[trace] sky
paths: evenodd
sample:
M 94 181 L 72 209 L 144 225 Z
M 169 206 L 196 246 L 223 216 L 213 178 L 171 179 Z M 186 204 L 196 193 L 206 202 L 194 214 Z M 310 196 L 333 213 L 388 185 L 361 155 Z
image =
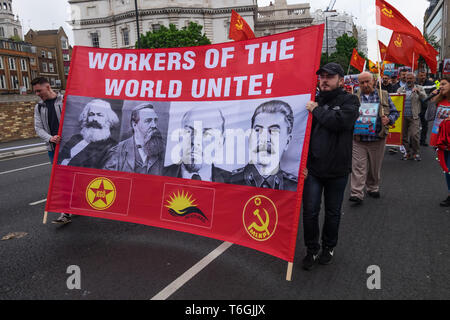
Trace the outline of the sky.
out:
M 36 30 L 57 29 L 62 26 L 69 38 L 70 45 L 74 45 L 73 36 L 70 25 L 65 22 L 70 20 L 70 7 L 67 0 L 13 0 L 13 11 L 21 20 L 24 34 L 31 28 Z M 372 60 L 377 60 L 377 50 L 376 33 L 377 27 L 375 21 L 375 0 L 336 0 L 334 9 L 340 12 L 344 11 L 353 15 L 355 23 L 362 26 L 368 30 L 368 40 L 369 58 Z M 427 0 L 388 0 L 388 2 L 398 9 L 412 24 L 423 30 L 423 19 L 425 11 L 429 4 Z M 320 9 L 325 10 L 329 4 L 331 0 L 287 0 L 288 4 L 303 3 L 309 2 L 311 6 L 311 12 Z M 386 44 L 388 44 L 392 32 L 382 27 L 378 27 L 379 39 Z M 276 0 L 258 0 L 258 6 L 267 6 L 270 2 Z

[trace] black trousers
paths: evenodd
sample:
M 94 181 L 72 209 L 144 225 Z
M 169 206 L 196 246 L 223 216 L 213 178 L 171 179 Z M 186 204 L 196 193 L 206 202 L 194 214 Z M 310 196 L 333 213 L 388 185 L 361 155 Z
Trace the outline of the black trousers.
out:
M 342 177 L 331 179 L 318 178 L 310 174 L 305 181 L 303 193 L 303 216 L 304 238 L 305 245 L 309 253 L 316 254 L 320 251 L 319 237 L 320 239 L 319 215 L 321 207 L 322 195 L 324 196 L 325 216 L 322 232 L 322 245 L 329 248 L 334 248 L 337 244 L 339 227 L 341 216 L 341 211 L 344 193 L 348 180 L 348 175 Z

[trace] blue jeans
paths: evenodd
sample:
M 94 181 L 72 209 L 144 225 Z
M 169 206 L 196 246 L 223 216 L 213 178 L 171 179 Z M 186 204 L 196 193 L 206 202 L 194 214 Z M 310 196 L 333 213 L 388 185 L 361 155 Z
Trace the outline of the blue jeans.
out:
M 53 164 L 54 155 L 54 151 L 48 151 L 48 154 L 51 164 Z
M 330 179 L 316 177 L 310 174 L 305 181 L 303 193 L 303 216 L 304 240 L 308 253 L 317 254 L 320 249 L 319 239 L 320 235 L 319 218 L 323 192 L 325 209 L 325 217 L 322 232 L 322 244 L 324 247 L 333 248 L 337 245 L 338 237 L 338 233 L 341 215 L 341 211 L 344 193 L 348 180 L 348 175 L 342 177 Z

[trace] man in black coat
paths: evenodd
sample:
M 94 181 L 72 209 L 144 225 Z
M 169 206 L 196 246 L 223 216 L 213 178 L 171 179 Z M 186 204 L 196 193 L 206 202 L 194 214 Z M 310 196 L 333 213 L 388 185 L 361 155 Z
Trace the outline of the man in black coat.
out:
M 303 261 L 303 268 L 311 271 L 317 259 L 320 264 L 330 264 L 334 253 L 334 248 L 337 244 L 341 210 L 344 193 L 351 170 L 353 135 L 354 125 L 359 115 L 360 102 L 356 96 L 345 92 L 342 88 L 344 81 L 344 72 L 341 66 L 335 63 L 329 63 L 318 70 L 320 93 L 316 98 L 317 102 L 309 101 L 306 107 L 311 113 L 313 117 L 307 167 L 308 171 L 303 190 L 303 215 L 304 239 L 307 250 L 307 254 Z M 319 215 L 323 193 L 325 208 L 325 218 L 322 233 L 322 251 L 319 258 L 320 245 L 319 240 L 320 233 L 319 222 Z

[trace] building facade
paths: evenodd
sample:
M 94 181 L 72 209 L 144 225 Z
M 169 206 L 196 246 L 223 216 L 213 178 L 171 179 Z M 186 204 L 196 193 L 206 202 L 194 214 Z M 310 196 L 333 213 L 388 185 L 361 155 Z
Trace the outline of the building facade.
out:
M 231 9 L 233 9 L 241 15 L 255 32 L 256 36 L 260 36 L 278 33 L 311 25 L 312 19 L 309 12 L 310 8 L 309 4 L 288 5 L 286 0 L 277 0 L 265 7 L 257 7 L 257 0 L 192 0 L 188 1 L 172 0 L 137 0 L 140 34 L 157 30 L 162 26 L 173 24 L 179 28 L 186 26 L 191 21 L 203 26 L 203 30 L 212 43 L 218 43 L 232 41 L 228 38 Z M 135 4 L 133 0 L 68 0 L 71 6 L 72 26 L 76 45 L 112 48 L 134 48 L 137 38 L 137 28 L 135 12 Z
M 327 47 L 330 54 L 336 51 L 336 39 L 345 34 L 355 37 L 358 41 L 358 50 L 362 52 L 367 56 L 368 55 L 367 38 L 367 30 L 354 24 L 353 16 L 347 13 L 341 12 L 325 12 L 321 10 L 317 10 L 312 14 L 313 18 L 313 24 L 325 24 L 325 30 L 322 50 L 323 54 L 327 52 Z
M 48 79 L 52 87 L 56 89 L 61 89 L 62 86 L 62 82 L 60 78 L 58 66 L 57 56 L 57 52 L 55 48 L 41 47 L 43 46 L 36 46 L 36 51 L 37 69 L 38 75 L 44 77 Z
M 440 45 L 438 61 L 441 63 L 446 58 L 450 58 L 450 41 L 448 36 L 450 31 L 450 27 L 448 23 L 448 18 L 450 14 L 449 1 L 447 0 L 429 0 L 430 4 L 429 8 L 426 11 L 424 19 L 424 34 L 430 38 L 434 36 L 436 42 Z
M 158 30 L 162 26 L 168 27 L 171 23 L 180 28 L 188 25 L 191 21 L 203 26 L 203 30 L 208 38 L 214 43 L 228 41 L 229 18 L 232 9 L 236 10 L 249 24 L 254 30 L 254 18 L 256 7 L 256 0 L 194 0 L 186 1 L 164 0 L 138 0 L 139 24 L 140 34 L 144 34 L 148 31 Z M 75 44 L 95 47 L 118 48 L 134 48 L 137 38 L 137 28 L 135 12 L 135 3 L 131 0 L 68 0 L 71 7 L 71 24 L 73 29 Z
M 0 0 L 0 38 L 5 39 L 9 39 L 13 38 L 16 40 L 23 40 L 23 36 L 21 22 L 20 24 L 19 18 L 14 16 L 12 8 L 12 0 Z
M 45 67 L 41 63 L 47 63 L 47 69 L 53 79 L 53 72 L 50 72 L 49 63 L 53 63 L 51 61 L 47 61 L 44 59 L 53 60 L 53 54 L 56 59 L 54 70 L 57 70 L 58 78 L 55 78 L 55 85 L 60 82 L 61 83 L 60 88 L 65 89 L 66 87 L 71 58 L 71 52 L 67 36 L 62 27 L 58 29 L 56 30 L 47 30 L 37 31 L 30 29 L 25 36 L 25 40 L 38 48 L 42 48 L 42 50 L 38 50 L 37 58 L 41 64 L 39 70 L 43 71 Z M 42 56 L 42 51 L 47 51 L 47 59 Z
M 0 94 L 16 94 L 31 93 L 31 85 L 32 75 L 30 61 L 35 55 L 33 47 L 29 44 L 23 42 L 19 42 L 6 39 L 0 39 Z
M 255 35 L 258 37 L 284 32 L 309 26 L 313 23 L 313 19 L 310 14 L 310 7 L 309 3 L 297 4 L 288 5 L 286 0 L 277 0 L 274 2 L 270 2 L 270 6 L 258 7 L 257 11 L 255 27 Z

